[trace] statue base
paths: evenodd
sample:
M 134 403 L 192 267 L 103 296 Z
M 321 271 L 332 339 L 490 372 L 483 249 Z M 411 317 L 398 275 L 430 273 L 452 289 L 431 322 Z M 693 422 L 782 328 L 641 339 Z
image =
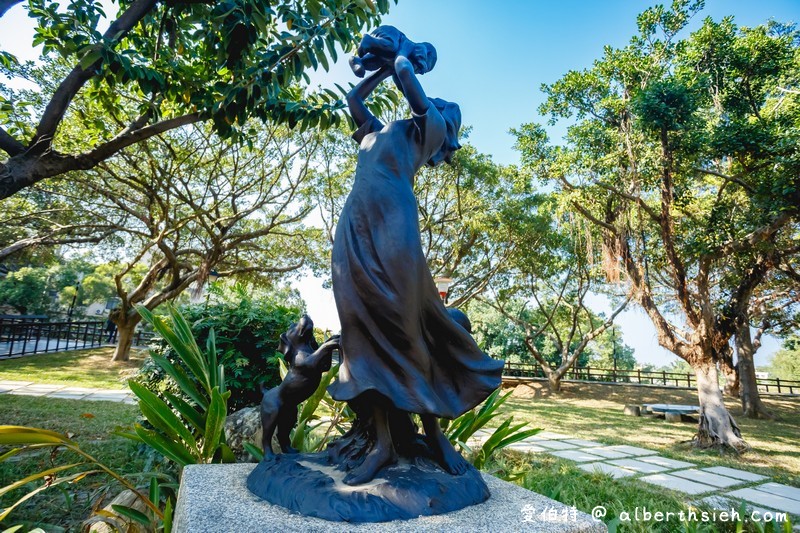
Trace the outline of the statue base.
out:
M 557 532 L 574 533 L 599 533 L 607 531 L 605 524 L 593 520 L 587 513 L 575 512 L 568 506 L 487 474 L 481 475 L 492 495 L 486 502 L 449 513 L 393 522 L 346 524 L 292 513 L 283 507 L 271 504 L 252 494 L 246 487 L 246 480 L 256 465 L 252 463 L 229 464 L 188 465 L 183 470 L 173 524 L 173 533 L 227 533 L 233 531 L 279 531 L 283 533 L 337 533 L 345 530 L 356 533 L 394 533 L 398 531 L 429 532 L 456 531 L 467 533 L 493 531 Z
M 327 452 L 310 454 L 283 454 L 261 461 L 247 478 L 247 486 L 250 491 L 267 501 L 303 515 L 333 521 L 342 521 L 354 523 L 402 520 L 451 512 L 486 501 L 490 493 L 479 472 L 472 466 L 463 474 L 456 476 L 449 474 L 431 460 L 423 458 L 413 460 L 401 459 L 395 464 L 382 468 L 374 480 L 363 485 L 349 486 L 342 482 L 347 473 L 330 464 Z

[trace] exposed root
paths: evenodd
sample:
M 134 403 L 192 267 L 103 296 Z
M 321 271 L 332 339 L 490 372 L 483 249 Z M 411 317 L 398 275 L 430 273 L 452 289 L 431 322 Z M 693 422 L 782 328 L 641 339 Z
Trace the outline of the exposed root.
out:
M 728 415 L 728 420 L 730 425 L 730 429 L 725 428 L 721 431 L 720 427 L 725 425 L 713 423 L 714 419 L 701 412 L 698 430 L 692 441 L 692 445 L 697 448 L 704 449 L 718 449 L 722 452 L 731 451 L 738 455 L 742 454 L 751 449 L 750 445 L 742 438 L 740 429 L 733 418 Z

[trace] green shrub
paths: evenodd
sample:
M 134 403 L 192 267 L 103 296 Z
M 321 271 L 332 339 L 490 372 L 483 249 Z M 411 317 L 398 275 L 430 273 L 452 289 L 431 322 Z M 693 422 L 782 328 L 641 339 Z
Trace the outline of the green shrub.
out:
M 279 294 L 251 296 L 244 288 L 236 286 L 231 293 L 217 298 L 213 301 L 181 306 L 180 312 L 190 324 L 192 334 L 198 345 L 205 346 L 212 328 L 216 335 L 216 347 L 220 362 L 224 368 L 226 390 L 232 392 L 228 404 L 228 414 L 244 407 L 258 405 L 261 399 L 260 384 L 270 388 L 280 384 L 277 349 L 280 335 L 286 331 L 292 322 L 296 322 L 303 311 L 301 302 L 289 295 Z M 178 392 L 161 368 L 149 358 L 135 380 L 151 390 Z M 163 339 L 157 338 L 153 341 L 152 352 L 173 364 L 179 363 L 175 353 Z

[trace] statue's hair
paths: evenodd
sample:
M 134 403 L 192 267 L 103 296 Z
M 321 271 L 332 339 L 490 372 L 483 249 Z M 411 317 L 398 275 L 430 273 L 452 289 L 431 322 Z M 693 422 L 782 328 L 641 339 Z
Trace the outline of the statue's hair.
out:
M 456 150 L 461 147 L 458 141 L 458 135 L 461 125 L 461 112 L 458 104 L 438 98 L 432 97 L 428 99 L 437 109 L 445 120 L 447 127 L 447 137 L 445 141 L 451 149 Z

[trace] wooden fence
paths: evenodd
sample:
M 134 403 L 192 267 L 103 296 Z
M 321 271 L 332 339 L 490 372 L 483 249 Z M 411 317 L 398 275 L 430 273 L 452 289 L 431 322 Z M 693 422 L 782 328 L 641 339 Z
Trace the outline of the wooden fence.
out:
M 588 366 L 568 370 L 563 379 L 587 381 L 656 385 L 686 388 L 694 388 L 696 383 L 694 374 L 659 371 L 647 371 L 639 369 L 634 370 L 594 368 Z M 766 392 L 782 394 L 793 394 L 800 393 L 800 381 L 777 378 L 757 378 L 757 383 L 760 390 Z M 505 362 L 504 377 L 546 378 L 546 376 L 539 364 Z

